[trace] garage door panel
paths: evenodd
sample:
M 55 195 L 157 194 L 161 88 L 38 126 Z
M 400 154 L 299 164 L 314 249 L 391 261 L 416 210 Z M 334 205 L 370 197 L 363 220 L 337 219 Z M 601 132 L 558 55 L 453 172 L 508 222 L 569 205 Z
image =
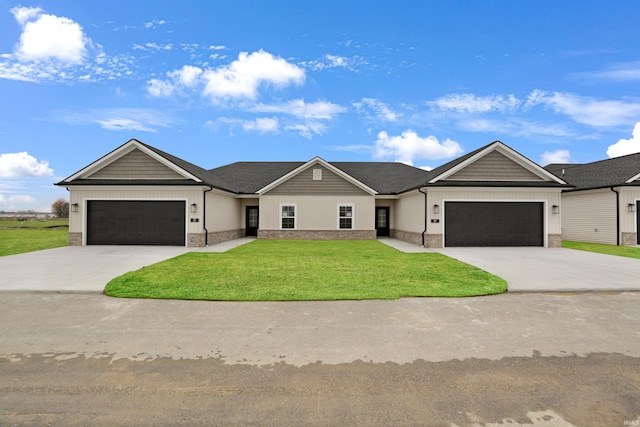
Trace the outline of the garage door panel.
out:
M 539 202 L 445 202 L 445 245 L 449 247 L 454 246 L 543 246 L 544 242 L 543 225 L 543 203 Z
M 92 245 L 162 245 L 185 246 L 185 221 L 186 217 L 184 201 L 150 201 L 96 200 L 87 202 L 87 244 Z

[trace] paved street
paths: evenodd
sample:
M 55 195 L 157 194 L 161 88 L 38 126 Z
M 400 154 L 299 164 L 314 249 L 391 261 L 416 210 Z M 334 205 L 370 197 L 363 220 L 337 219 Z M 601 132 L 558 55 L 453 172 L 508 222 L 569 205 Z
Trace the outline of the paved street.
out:
M 113 299 L 96 293 L 78 294 L 26 293 L 0 293 L 0 424 L 103 425 L 438 425 L 455 426 L 519 424 L 546 426 L 623 425 L 640 419 L 640 293 L 509 294 L 461 299 L 410 298 L 393 301 L 242 303 Z

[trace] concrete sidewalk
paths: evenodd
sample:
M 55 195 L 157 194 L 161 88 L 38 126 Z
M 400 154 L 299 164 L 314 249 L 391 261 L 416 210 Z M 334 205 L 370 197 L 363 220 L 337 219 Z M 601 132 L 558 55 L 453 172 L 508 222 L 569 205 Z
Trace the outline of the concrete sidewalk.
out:
M 409 253 L 424 253 L 433 252 L 433 250 L 429 249 L 416 245 L 403 241 L 391 238 L 385 237 L 376 239 L 380 242 L 402 252 Z
M 165 246 L 69 246 L 8 256 L 0 257 L 0 291 L 102 292 L 106 284 L 112 279 L 125 273 L 181 255 L 188 252 L 224 252 L 255 240 L 250 238 L 244 238 L 221 243 L 204 248 L 173 247 Z

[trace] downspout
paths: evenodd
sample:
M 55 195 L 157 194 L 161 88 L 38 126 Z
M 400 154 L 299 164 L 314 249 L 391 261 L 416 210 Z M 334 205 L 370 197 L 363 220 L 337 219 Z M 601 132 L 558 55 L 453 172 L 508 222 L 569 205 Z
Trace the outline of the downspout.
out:
M 422 246 L 424 249 L 425 245 L 425 235 L 427 231 L 427 210 L 428 212 L 427 203 L 427 193 L 422 191 L 421 188 L 418 188 L 418 191 L 423 194 L 424 194 L 424 229 L 422 233 Z
M 209 246 L 208 245 L 208 231 L 206 227 L 206 193 L 210 191 L 212 191 L 213 187 L 211 187 L 207 190 L 203 191 L 203 228 L 205 232 L 205 247 Z
M 616 193 L 616 245 L 620 247 L 620 217 L 619 198 L 619 192 L 616 190 L 614 190 L 614 187 L 610 187 L 610 190 Z

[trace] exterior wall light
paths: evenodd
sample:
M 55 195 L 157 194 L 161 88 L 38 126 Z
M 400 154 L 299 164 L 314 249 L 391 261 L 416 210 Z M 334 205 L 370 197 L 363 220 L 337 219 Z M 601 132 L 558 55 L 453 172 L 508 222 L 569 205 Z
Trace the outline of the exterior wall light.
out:
M 433 213 L 435 214 L 439 214 L 440 212 L 440 208 L 438 204 L 434 204 L 433 207 Z
M 552 213 L 555 214 L 559 214 L 560 211 L 560 207 L 557 205 L 553 205 L 552 208 Z
M 78 212 L 79 207 L 78 203 L 73 203 L 71 206 L 71 212 L 76 213 Z
M 197 211 L 197 204 L 194 203 L 190 205 L 190 212 L 192 213 L 196 213 Z
M 636 205 L 633 203 L 629 203 L 628 206 L 628 212 L 635 212 L 636 208 Z

